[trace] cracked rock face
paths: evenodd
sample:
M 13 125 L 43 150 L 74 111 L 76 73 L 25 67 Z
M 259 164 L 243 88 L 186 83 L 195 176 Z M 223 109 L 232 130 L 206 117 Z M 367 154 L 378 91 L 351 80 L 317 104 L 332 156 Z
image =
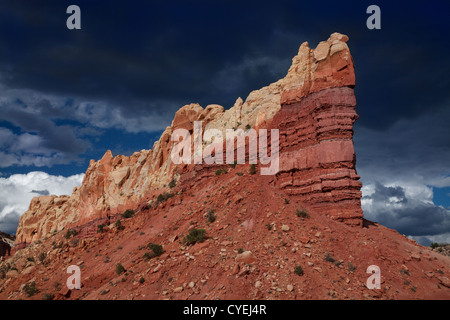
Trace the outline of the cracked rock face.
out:
M 335 32 L 314 49 L 310 49 L 307 42 L 303 43 L 284 78 L 261 89 L 251 92 L 245 101 L 238 97 L 234 106 L 227 110 L 218 105 L 208 105 L 205 109 L 197 104 L 186 105 L 177 111 L 171 124 L 162 134 L 151 150 L 141 150 L 128 157 L 120 155 L 115 156 L 109 151 L 98 161 L 91 160 L 81 187 L 75 188 L 71 196 L 41 196 L 33 199 L 28 210 L 20 218 L 16 240 L 18 248 L 44 237 L 50 233 L 72 227 L 94 226 L 98 221 L 107 221 L 129 209 L 136 209 L 139 203 L 151 195 L 162 193 L 173 179 L 178 180 L 182 174 L 186 177 L 195 177 L 200 167 L 191 165 L 174 165 L 170 156 L 174 143 L 170 138 L 175 129 L 185 129 L 193 133 L 194 121 L 203 121 L 203 130 L 216 129 L 224 134 L 226 129 L 271 128 L 280 129 L 280 170 L 274 178 L 275 185 L 290 194 L 295 195 L 309 208 L 322 212 L 332 218 L 355 225 L 361 225 L 362 219 L 360 183 L 355 170 L 355 156 L 352 139 L 354 122 L 358 117 L 355 111 L 356 102 L 353 91 L 355 80 L 353 63 L 347 43 L 349 37 Z

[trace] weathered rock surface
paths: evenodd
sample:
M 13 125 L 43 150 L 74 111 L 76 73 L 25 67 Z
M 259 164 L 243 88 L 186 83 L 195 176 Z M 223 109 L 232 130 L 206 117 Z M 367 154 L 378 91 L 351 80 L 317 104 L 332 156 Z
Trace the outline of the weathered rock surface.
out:
M 14 243 L 15 237 L 12 235 L 7 234 L 0 231 L 0 257 L 8 256 L 12 253 L 11 252 L 12 247 L 14 247 Z
M 350 224 L 361 225 L 362 219 L 360 183 L 355 170 L 355 157 L 352 140 L 353 124 L 357 117 L 353 89 L 355 82 L 352 58 L 346 43 L 348 37 L 334 32 L 328 40 L 320 43 L 315 50 L 310 49 L 307 42 L 302 44 L 285 78 L 259 90 L 251 92 L 245 102 L 239 97 L 234 106 L 227 110 L 218 105 L 210 105 L 204 108 L 197 104 L 186 105 L 176 112 L 173 122 L 162 134 L 151 150 L 141 150 L 128 157 L 120 155 L 114 157 L 109 150 L 99 161 L 91 161 L 81 186 L 73 190 L 72 196 L 42 196 L 33 199 L 28 210 L 21 217 L 17 231 L 16 245 L 20 248 L 51 233 L 72 227 L 80 228 L 87 234 L 95 233 L 98 224 L 111 221 L 127 209 L 135 209 L 143 199 L 149 200 L 156 194 L 162 193 L 173 179 L 178 180 L 181 174 L 184 182 L 190 178 L 200 179 L 202 175 L 211 175 L 215 168 L 209 168 L 205 165 L 174 165 L 170 156 L 173 145 L 170 134 L 177 129 L 185 129 L 192 133 L 194 121 L 203 121 L 203 130 L 214 128 L 224 133 L 226 128 L 243 129 L 248 126 L 259 128 L 275 128 L 280 130 L 280 172 L 276 175 L 274 183 L 289 194 L 297 196 L 309 208 Z

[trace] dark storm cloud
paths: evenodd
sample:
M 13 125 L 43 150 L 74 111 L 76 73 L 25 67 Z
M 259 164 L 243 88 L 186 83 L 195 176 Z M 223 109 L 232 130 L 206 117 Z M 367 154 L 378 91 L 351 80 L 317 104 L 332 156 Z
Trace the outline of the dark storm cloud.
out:
M 363 198 L 364 207 L 368 209 L 367 216 L 385 226 L 395 229 L 399 232 L 411 236 L 430 236 L 443 234 L 450 231 L 450 212 L 448 209 L 435 205 L 431 202 L 411 196 L 407 196 L 404 188 L 397 186 L 393 187 L 385 186 L 379 183 L 375 183 L 373 192 L 369 195 L 365 195 Z

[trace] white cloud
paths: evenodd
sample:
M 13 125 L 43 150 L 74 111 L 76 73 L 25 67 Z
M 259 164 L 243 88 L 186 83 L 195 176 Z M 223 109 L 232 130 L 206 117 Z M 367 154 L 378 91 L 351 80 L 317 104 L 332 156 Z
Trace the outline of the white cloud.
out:
M 28 209 L 31 199 L 36 196 L 47 193 L 56 195 L 71 194 L 75 186 L 81 185 L 84 174 L 79 174 L 68 177 L 50 175 L 44 172 L 36 172 L 25 174 L 16 174 L 6 178 L 0 178 L 0 230 L 6 232 L 15 232 L 19 217 Z
M 432 242 L 445 242 L 450 243 L 450 210 L 441 206 L 433 204 L 433 191 L 432 187 L 414 182 L 397 181 L 394 183 L 384 183 L 374 182 L 366 184 L 362 189 L 363 197 L 361 202 L 364 213 L 366 219 L 378 222 L 387 227 L 395 229 L 399 232 L 412 238 L 423 245 L 428 245 Z

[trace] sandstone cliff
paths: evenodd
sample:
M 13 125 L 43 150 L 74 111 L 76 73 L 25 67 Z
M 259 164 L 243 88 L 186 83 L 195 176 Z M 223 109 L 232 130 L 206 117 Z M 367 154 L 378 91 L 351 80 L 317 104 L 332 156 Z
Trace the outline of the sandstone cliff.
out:
M 28 210 L 21 216 L 16 235 L 16 243 L 19 248 L 51 233 L 71 227 L 95 231 L 94 227 L 102 221 L 106 221 L 128 209 L 135 209 L 143 199 L 149 199 L 166 188 L 172 179 L 187 178 L 202 174 L 206 166 L 173 165 L 170 155 L 173 145 L 170 134 L 180 127 L 192 132 L 194 121 L 203 121 L 203 130 L 214 128 L 224 132 L 226 128 L 243 129 L 248 126 L 256 128 L 275 128 L 280 130 L 280 171 L 274 178 L 273 183 L 290 194 L 299 196 L 307 207 L 339 220 L 358 225 L 362 223 L 360 182 L 355 170 L 355 157 L 352 139 L 354 122 L 357 118 L 353 89 L 355 82 L 353 63 L 347 44 L 347 36 L 335 33 L 312 50 L 307 42 L 303 43 L 293 60 L 286 77 L 259 90 L 251 92 L 245 102 L 239 97 L 234 106 L 227 110 L 218 105 L 210 105 L 204 108 L 197 104 L 186 105 L 177 111 L 171 125 L 162 134 L 151 150 L 142 150 L 129 157 L 119 155 L 114 157 L 109 150 L 99 161 L 91 161 L 81 186 L 73 190 L 72 196 L 41 196 L 33 199 Z

